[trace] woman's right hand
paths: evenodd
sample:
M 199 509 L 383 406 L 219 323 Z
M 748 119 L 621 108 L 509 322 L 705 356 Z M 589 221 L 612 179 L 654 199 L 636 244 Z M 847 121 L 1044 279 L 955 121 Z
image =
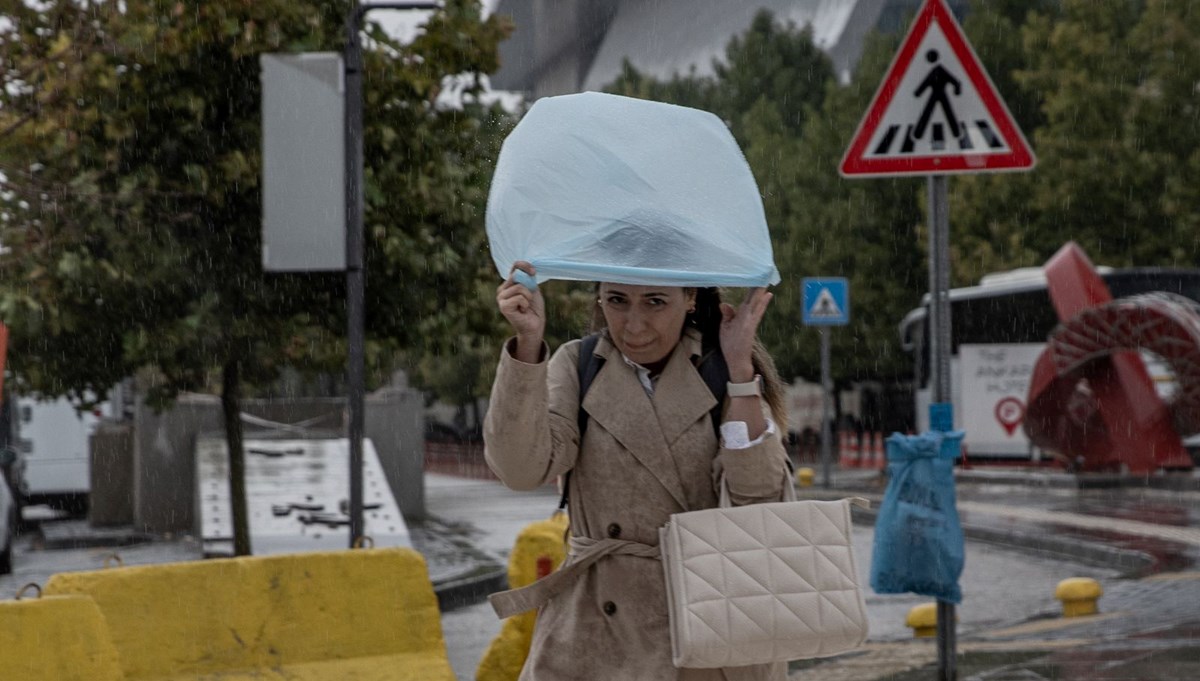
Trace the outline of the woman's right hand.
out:
M 513 280 L 513 272 L 520 270 L 533 277 L 536 273 L 534 267 L 527 261 L 517 261 L 513 266 L 509 276 L 497 289 L 497 303 L 500 311 L 512 326 L 517 336 L 516 359 L 535 364 L 539 358 L 545 330 L 545 313 L 544 300 L 540 289 L 531 290 Z

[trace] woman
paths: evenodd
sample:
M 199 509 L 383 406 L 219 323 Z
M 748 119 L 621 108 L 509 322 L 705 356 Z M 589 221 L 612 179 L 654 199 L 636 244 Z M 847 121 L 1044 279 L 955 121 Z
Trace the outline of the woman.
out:
M 772 297 L 765 289 L 754 289 L 738 309 L 721 303 L 716 290 L 603 283 L 597 286 L 597 310 L 604 327 L 593 354 L 604 360 L 580 404 L 580 341 L 567 342 L 547 360 L 544 301 L 541 293 L 514 282 L 512 275 L 497 289 L 497 306 L 516 331 L 502 351 L 484 427 L 487 462 L 510 489 L 530 490 L 568 473 L 571 556 L 557 573 L 526 588 L 492 597 L 501 616 L 540 606 L 530 653 L 520 678 L 527 681 L 596 680 L 776 681 L 786 678 L 784 664 L 724 669 L 676 669 L 672 663 L 663 570 L 657 557 L 658 531 L 674 513 L 717 506 L 717 480 L 723 474 L 735 505 L 779 500 L 789 475 L 782 441 L 782 392 L 771 361 L 756 340 L 757 327 Z M 728 367 L 729 386 L 718 439 L 709 414 L 717 402 L 695 366 L 710 349 L 721 353 Z M 513 265 L 530 276 L 537 274 L 528 262 Z M 586 431 L 580 437 L 580 408 L 586 412 Z

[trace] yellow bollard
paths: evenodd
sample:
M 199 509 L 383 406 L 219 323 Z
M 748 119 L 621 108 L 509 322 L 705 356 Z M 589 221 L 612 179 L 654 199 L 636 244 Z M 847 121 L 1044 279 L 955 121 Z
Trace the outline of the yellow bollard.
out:
M 937 608 L 936 603 L 927 603 L 915 606 L 909 611 L 906 620 L 906 626 L 913 628 L 914 638 L 932 637 L 936 636 L 937 628 Z
M 566 514 L 557 512 L 551 519 L 534 523 L 524 528 L 519 534 L 509 558 L 509 587 L 516 588 L 530 584 L 553 571 L 566 557 L 564 538 L 569 522 Z M 478 665 L 475 681 L 515 681 L 521 672 L 530 648 L 536 616 L 536 612 L 530 611 L 505 620 L 498 635 L 492 642 Z
M 1055 597 L 1062 602 L 1063 612 L 1063 617 L 1076 617 L 1097 614 L 1097 601 L 1103 593 L 1102 587 L 1096 580 L 1089 578 L 1070 578 L 1062 581 L 1056 586 Z
M 796 472 L 797 484 L 802 488 L 811 486 L 814 478 L 814 469 L 807 467 L 800 467 Z

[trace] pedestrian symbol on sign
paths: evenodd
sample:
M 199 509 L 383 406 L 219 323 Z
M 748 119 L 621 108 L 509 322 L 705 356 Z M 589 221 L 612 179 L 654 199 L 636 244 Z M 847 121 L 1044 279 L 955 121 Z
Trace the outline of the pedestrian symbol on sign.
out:
M 844 325 L 849 322 L 849 294 L 846 278 L 805 278 L 802 287 L 802 315 L 804 324 L 821 326 Z
M 926 54 L 927 61 L 934 64 L 933 68 L 921 83 L 914 95 L 919 98 L 925 90 L 929 90 L 930 96 L 916 125 L 913 136 L 918 139 L 922 138 L 927 127 L 936 105 L 941 104 L 943 111 L 952 134 L 956 138 L 961 136 L 960 127 L 946 92 L 948 86 L 953 86 L 955 95 L 961 95 L 962 90 L 960 81 L 952 75 L 942 65 L 937 63 L 939 56 L 937 50 L 931 49 Z
M 828 288 L 822 288 L 819 294 L 816 301 L 809 311 L 809 317 L 816 319 L 839 319 L 845 315 L 833 297 Z

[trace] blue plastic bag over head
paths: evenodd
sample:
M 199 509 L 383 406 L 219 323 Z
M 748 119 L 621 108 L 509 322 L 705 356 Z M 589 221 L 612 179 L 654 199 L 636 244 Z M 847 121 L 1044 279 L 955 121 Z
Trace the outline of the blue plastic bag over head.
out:
M 956 508 L 953 468 L 964 433 L 960 431 L 946 432 L 933 431 L 915 435 L 893 434 L 887 441 L 889 483 L 876 520 L 871 570 L 871 585 L 876 593 L 889 594 L 910 592 L 957 604 L 962 601 L 959 581 L 964 565 L 963 535 Z
M 759 191 L 743 155 L 726 126 L 714 115 L 697 109 L 591 92 L 537 100 L 503 144 L 491 186 L 486 215 L 488 237 L 494 262 L 501 276 L 507 277 L 515 260 L 527 260 L 536 267 L 538 282 L 554 279 L 613 282 L 638 285 L 755 287 L 779 283 Z

